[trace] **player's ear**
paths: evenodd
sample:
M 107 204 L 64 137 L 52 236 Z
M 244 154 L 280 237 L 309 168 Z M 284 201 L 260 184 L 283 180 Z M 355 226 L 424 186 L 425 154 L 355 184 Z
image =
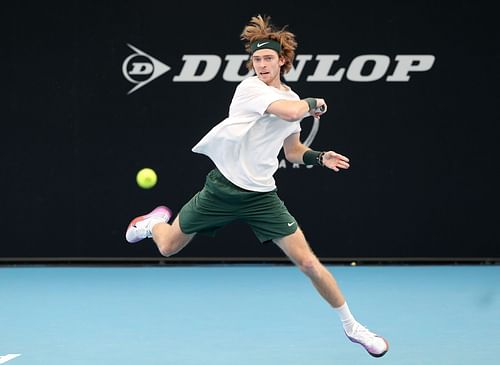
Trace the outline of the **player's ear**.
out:
M 284 56 L 280 56 L 279 59 L 279 65 L 280 67 L 284 65 L 286 62 L 286 60 Z

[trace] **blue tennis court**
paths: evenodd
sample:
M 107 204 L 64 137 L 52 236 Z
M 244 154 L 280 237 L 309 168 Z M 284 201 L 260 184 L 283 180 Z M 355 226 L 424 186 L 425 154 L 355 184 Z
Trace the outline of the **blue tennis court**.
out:
M 333 364 L 498 364 L 497 353 L 500 348 L 500 266 L 491 265 L 415 266 L 326 266 L 336 277 L 355 316 L 370 329 L 386 337 L 391 345 L 387 355 L 379 359 L 370 357 L 361 346 L 352 343 L 344 336 L 338 317 L 319 296 L 302 273 L 293 266 L 281 265 L 232 265 L 103 267 L 29 266 L 0 268 L 0 362 L 15 365 L 141 364 L 146 365 L 175 364 L 240 364 L 328 365 Z M 8 354 L 20 356 L 8 360 Z

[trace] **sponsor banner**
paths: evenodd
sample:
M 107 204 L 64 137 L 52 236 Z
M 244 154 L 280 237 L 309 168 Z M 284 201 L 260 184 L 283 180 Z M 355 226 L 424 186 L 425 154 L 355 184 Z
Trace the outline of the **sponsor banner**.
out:
M 180 2 L 173 9 L 169 2 L 117 3 L 68 2 L 60 7 L 31 4 L 29 13 L 7 1 L 4 12 L 16 21 L 3 44 L 6 89 L 1 160 L 5 177 L 0 183 L 3 229 L 0 258 L 79 258 L 162 258 L 150 239 L 138 245 L 126 245 L 124 231 L 131 218 L 164 203 L 176 213 L 203 185 L 204 178 L 213 165 L 207 157 L 190 152 L 192 147 L 215 125 L 225 118 L 237 83 L 253 74 L 246 67 L 248 57 L 239 36 L 244 25 L 256 11 L 254 5 L 235 4 L 221 11 L 211 3 Z M 499 178 L 496 167 L 498 162 L 498 72 L 499 26 L 484 4 L 468 0 L 450 8 L 449 4 L 367 2 L 361 7 L 351 2 L 330 2 L 312 16 L 304 16 L 304 9 L 270 3 L 265 6 L 277 26 L 286 25 L 298 36 L 297 56 L 284 81 L 301 97 L 324 97 L 329 109 L 319 122 L 309 118 L 301 122 L 303 143 L 317 150 L 331 149 L 351 158 L 351 169 L 339 173 L 292 164 L 279 155 L 276 177 L 279 195 L 302 228 L 319 257 L 409 257 L 500 257 L 500 234 L 496 228 Z M 258 245 L 250 228 L 237 222 L 220 230 L 214 239 L 199 235 L 176 258 L 284 257 L 273 245 Z M 137 187 L 135 176 L 144 167 L 154 168 L 159 178 L 154 188 L 146 190 Z
M 378 54 L 372 54 L 360 55 L 352 59 L 346 67 L 337 66 L 337 62 L 341 59 L 341 55 L 324 54 L 310 55 L 298 54 L 295 59 L 295 66 L 284 76 L 285 82 L 340 82 L 344 81 L 359 82 L 371 82 L 382 80 L 389 82 L 409 82 L 413 73 L 431 70 L 436 56 L 427 54 L 400 54 L 392 58 L 386 55 Z M 241 55 L 231 54 L 223 56 L 212 54 L 185 54 L 181 56 L 183 62 L 180 70 L 175 70 L 170 66 L 131 44 L 127 44 L 134 53 L 127 56 L 122 65 L 122 73 L 127 80 L 136 85 L 127 92 L 130 94 L 170 71 L 174 74 L 169 77 L 172 82 L 209 82 L 218 77 L 227 82 L 239 82 L 252 75 L 252 70 L 240 75 L 241 70 L 248 60 L 249 55 Z M 315 63 L 313 74 L 304 74 L 304 70 L 307 63 Z M 393 71 L 388 73 L 392 66 Z

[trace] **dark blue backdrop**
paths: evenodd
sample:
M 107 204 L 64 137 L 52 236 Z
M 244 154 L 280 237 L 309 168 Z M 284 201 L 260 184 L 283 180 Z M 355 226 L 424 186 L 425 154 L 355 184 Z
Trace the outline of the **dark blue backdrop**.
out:
M 151 242 L 130 247 L 124 240 L 124 230 L 132 217 L 162 203 L 176 211 L 201 187 L 212 163 L 205 157 L 191 153 L 190 148 L 215 124 L 224 118 L 237 82 L 225 80 L 226 56 L 245 54 L 238 36 L 251 15 L 270 14 L 275 24 L 286 25 L 297 35 L 299 55 L 312 55 L 297 82 L 288 83 L 302 97 L 324 97 L 330 105 L 311 147 L 318 150 L 331 148 L 352 158 L 352 169 L 338 174 L 318 168 L 294 168 L 289 164 L 277 171 L 278 192 L 301 225 L 318 255 L 324 258 L 499 258 L 500 254 L 498 229 L 498 90 L 499 32 L 490 10 L 473 1 L 463 1 L 452 6 L 445 2 L 383 2 L 358 4 L 332 1 L 307 14 L 306 8 L 276 3 L 260 7 L 246 4 L 220 6 L 210 1 L 203 4 L 133 1 L 107 2 L 67 1 L 59 4 L 5 5 L 10 16 L 2 45 L 5 96 L 1 161 L 3 169 L 0 200 L 3 225 L 0 258 L 66 258 L 159 257 Z M 230 258 L 239 257 L 282 257 L 276 247 L 260 245 L 246 226 L 235 224 L 222 230 L 216 239 L 198 236 L 178 257 Z M 127 43 L 171 67 L 169 71 L 128 95 L 135 84 L 126 79 L 122 69 L 127 58 L 135 53 Z M 175 82 L 187 55 L 216 55 L 221 61 L 220 69 L 210 82 Z M 431 55 L 436 58 L 429 70 L 410 72 L 408 81 L 387 81 L 396 68 L 398 55 Z M 352 70 L 339 81 L 307 81 L 318 65 L 318 55 L 339 55 L 328 74 L 333 76 L 340 68 Z M 152 190 L 140 190 L 135 183 L 135 173 L 144 166 L 156 169 L 160 183 Z M 124 68 L 135 81 L 149 79 L 148 65 L 131 75 L 132 63 L 152 63 L 148 57 L 135 56 Z M 389 58 L 388 69 L 373 81 L 352 81 L 383 70 Z M 374 54 L 362 69 L 355 69 L 356 58 Z M 312 121 L 304 120 L 303 129 L 307 136 Z M 196 75 L 202 75 L 207 65 L 201 64 Z M 237 74 L 246 74 L 242 66 Z

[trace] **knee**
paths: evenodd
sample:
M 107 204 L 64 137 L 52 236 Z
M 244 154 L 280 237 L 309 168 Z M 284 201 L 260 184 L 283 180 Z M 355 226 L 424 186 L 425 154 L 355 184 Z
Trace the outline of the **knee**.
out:
M 165 257 L 169 257 L 175 254 L 175 252 L 173 249 L 174 246 L 167 237 L 155 237 L 155 242 L 161 255 Z
M 165 257 L 169 257 L 173 255 L 175 253 L 167 247 L 160 246 L 159 249 L 160 254 Z
M 299 267 L 301 271 L 309 277 L 312 278 L 319 278 L 321 274 L 321 265 L 319 261 L 316 257 L 312 256 L 305 258 L 299 262 Z

